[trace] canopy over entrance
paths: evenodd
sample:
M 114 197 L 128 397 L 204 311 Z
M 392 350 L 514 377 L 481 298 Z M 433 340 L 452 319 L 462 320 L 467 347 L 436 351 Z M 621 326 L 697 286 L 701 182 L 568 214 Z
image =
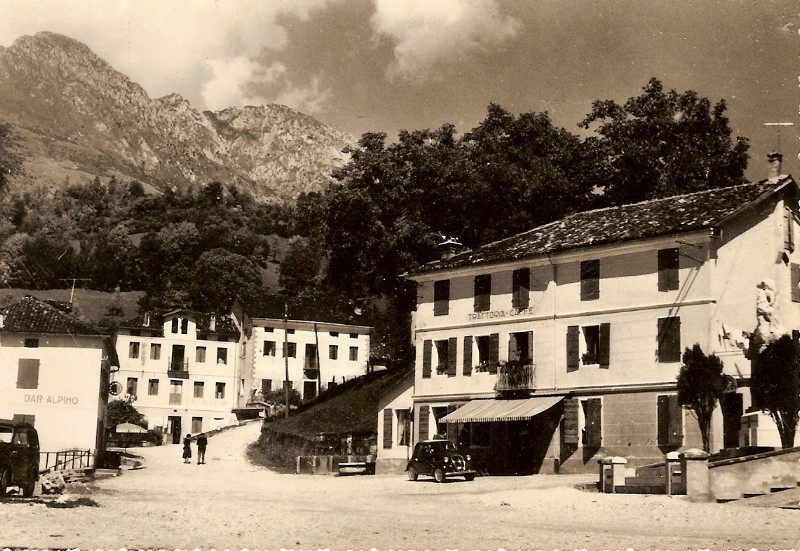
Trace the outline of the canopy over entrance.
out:
M 528 420 L 552 407 L 562 400 L 564 396 L 548 396 L 546 397 L 533 397 L 525 399 L 512 399 L 508 400 L 490 399 L 473 400 L 451 413 L 440 420 L 449 423 L 494 422 L 521 421 Z

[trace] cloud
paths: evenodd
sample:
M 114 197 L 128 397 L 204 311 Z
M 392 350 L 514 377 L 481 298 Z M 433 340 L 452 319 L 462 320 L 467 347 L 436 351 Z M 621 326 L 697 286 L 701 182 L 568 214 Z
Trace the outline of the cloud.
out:
M 484 51 L 516 36 L 522 28 L 521 22 L 511 17 L 502 16 L 495 0 L 407 0 L 401 3 L 394 0 L 375 0 L 376 11 L 371 20 L 376 35 L 388 37 L 395 42 L 395 61 L 387 70 L 387 76 L 391 79 L 399 77 L 424 77 L 426 72 L 435 65 L 461 59 L 471 53 Z

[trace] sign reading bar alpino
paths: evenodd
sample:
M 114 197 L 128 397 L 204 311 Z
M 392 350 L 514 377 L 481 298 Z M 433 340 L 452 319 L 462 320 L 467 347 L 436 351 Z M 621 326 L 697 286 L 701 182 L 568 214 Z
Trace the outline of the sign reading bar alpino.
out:
M 513 308 L 509 310 L 496 310 L 472 313 L 468 314 L 469 321 L 497 319 L 510 318 L 525 315 L 531 315 L 535 312 L 533 307 L 519 309 Z

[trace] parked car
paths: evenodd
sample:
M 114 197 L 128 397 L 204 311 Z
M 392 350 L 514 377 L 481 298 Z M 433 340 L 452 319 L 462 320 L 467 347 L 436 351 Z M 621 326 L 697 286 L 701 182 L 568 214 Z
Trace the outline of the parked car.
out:
M 426 440 L 416 444 L 411 458 L 406 469 L 408 478 L 413 481 L 417 480 L 419 475 L 430 475 L 438 482 L 443 482 L 449 477 L 462 477 L 467 481 L 473 481 L 477 473 L 474 468 L 469 454 L 461 454 L 455 443 L 445 440 Z
M 35 428 L 29 423 L 0 419 L 0 496 L 6 496 L 8 486 L 18 486 L 25 497 L 32 497 L 35 485 L 39 477 L 39 456 L 40 450 L 38 434 Z

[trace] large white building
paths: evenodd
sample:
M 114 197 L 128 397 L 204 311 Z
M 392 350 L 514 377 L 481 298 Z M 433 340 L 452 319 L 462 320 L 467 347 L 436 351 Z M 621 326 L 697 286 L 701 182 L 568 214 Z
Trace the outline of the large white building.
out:
M 235 315 L 218 316 L 186 310 L 176 310 L 156 316 L 147 314 L 119 328 L 116 337 L 116 347 L 120 361 L 120 370 L 113 375 L 113 380 L 120 383 L 123 395 L 118 397 L 131 400 L 136 409 L 146 417 L 150 428 L 162 427 L 167 435 L 167 442 L 178 443 L 187 432 L 195 434 L 235 423 L 234 409 L 243 403 L 248 390 L 241 376 L 242 357 L 244 352 L 241 320 Z
M 313 321 L 267 318 L 254 318 L 249 322 L 252 327 L 248 340 L 246 379 L 251 385 L 251 399 L 258 401 L 259 395 L 265 395 L 271 391 L 283 389 L 287 374 L 290 387 L 298 391 L 302 399 L 306 401 L 314 398 L 331 383 L 339 383 L 367 373 L 370 357 L 370 327 Z
M 773 173 L 766 181 L 576 214 L 506 239 L 424 265 L 407 276 L 418 284 L 418 302 L 413 329 L 417 353 L 414 395 L 415 441 L 446 434 L 485 458 L 489 471 L 519 473 L 595 470 L 598 457 L 625 456 L 631 465 L 663 460 L 664 452 L 702 446 L 696 420 L 677 404 L 676 381 L 684 349 L 695 345 L 722 358 L 725 373 L 734 377 L 739 388 L 727 395 L 714 416 L 712 449 L 739 445 L 742 415 L 750 407 L 750 362 L 745 356 L 749 333 L 757 327 L 756 303 L 759 293 L 786 330 L 800 329 L 800 254 L 798 250 L 798 186 L 791 177 L 779 175 L 780 158 L 773 158 Z
M 0 418 L 23 420 L 33 424 L 39 433 L 42 452 L 56 452 L 67 449 L 103 450 L 105 446 L 105 425 L 110 371 L 117 361 L 111 339 L 101 331 L 77 319 L 61 309 L 32 297 L 24 297 L 0 311 Z

